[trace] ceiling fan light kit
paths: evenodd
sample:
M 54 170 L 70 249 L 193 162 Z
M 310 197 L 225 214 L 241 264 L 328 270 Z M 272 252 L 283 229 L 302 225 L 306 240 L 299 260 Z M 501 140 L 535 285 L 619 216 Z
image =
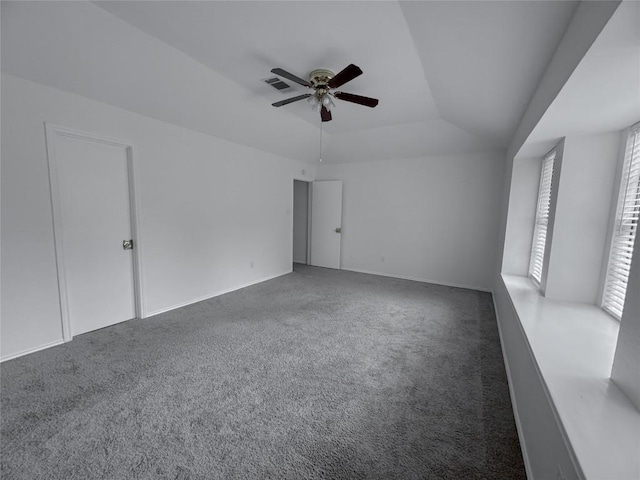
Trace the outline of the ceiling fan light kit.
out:
M 302 95 L 273 103 L 273 107 L 280 107 L 303 99 L 307 99 L 308 103 L 312 106 L 313 110 L 320 113 L 322 122 L 332 121 L 331 110 L 335 107 L 334 98 L 374 108 L 378 103 L 378 99 L 351 94 L 333 90 L 354 79 L 363 73 L 361 69 L 352 63 L 337 74 L 327 69 L 317 69 L 312 71 L 309 76 L 309 81 L 305 80 L 290 73 L 280 68 L 275 68 L 270 71 L 279 76 L 287 79 L 313 90 L 313 93 Z

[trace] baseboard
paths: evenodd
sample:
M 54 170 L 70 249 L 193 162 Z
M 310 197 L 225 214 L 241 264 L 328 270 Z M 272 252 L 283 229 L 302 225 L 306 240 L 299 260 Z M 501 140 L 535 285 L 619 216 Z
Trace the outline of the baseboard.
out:
M 354 272 L 388 277 L 414 281 L 425 283 L 435 284 L 439 285 L 473 290 L 485 292 L 492 293 L 492 290 L 480 287 L 438 281 L 429 279 L 385 273 L 365 270 L 349 268 L 341 268 L 342 270 Z
M 157 315 L 179 308 L 206 300 L 228 293 L 244 288 L 270 280 L 290 273 L 294 270 L 291 269 L 290 270 L 243 284 L 227 289 L 223 290 L 197 298 L 161 309 L 146 314 L 144 318 L 148 318 Z
M 506 353 L 497 306 L 495 300 L 495 294 L 492 294 L 492 298 L 498 329 L 500 342 L 505 369 L 507 377 L 510 396 L 513 413 L 521 449 L 526 474 L 528 479 L 534 479 L 533 474 L 527 449 L 519 414 L 518 411 L 516 398 L 512 383 L 511 371 L 510 371 L 508 359 Z
M 52 347 L 65 343 L 63 338 L 55 341 L 51 342 L 35 347 L 31 348 L 9 355 L 5 357 L 0 358 L 0 363 L 20 357 L 29 354 Z

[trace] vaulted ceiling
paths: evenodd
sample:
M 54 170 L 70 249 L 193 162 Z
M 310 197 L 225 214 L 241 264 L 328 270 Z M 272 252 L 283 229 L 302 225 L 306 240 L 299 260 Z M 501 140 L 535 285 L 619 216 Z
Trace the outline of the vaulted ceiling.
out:
M 260 80 L 269 77 L 271 68 L 281 67 L 305 79 L 313 68 L 327 68 L 337 72 L 351 62 L 361 67 L 364 74 L 340 88 L 345 91 L 381 99 L 375 110 L 339 101 L 331 121 L 323 125 L 325 136 L 323 158 L 329 162 L 352 162 L 505 149 L 575 9 L 576 1 L 459 2 L 323 1 L 231 1 L 193 2 L 189 1 L 30 2 L 2 2 L 2 71 L 178 125 L 291 158 L 309 161 L 317 160 L 320 119 L 305 101 L 274 109 L 270 104 L 286 97 Z M 295 86 L 290 96 L 305 92 L 303 87 Z

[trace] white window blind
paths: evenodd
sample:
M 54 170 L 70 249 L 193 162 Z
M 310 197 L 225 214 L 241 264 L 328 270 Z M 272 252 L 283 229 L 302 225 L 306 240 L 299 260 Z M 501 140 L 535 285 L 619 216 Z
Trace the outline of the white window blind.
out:
M 622 178 L 616 210 L 615 222 L 602 305 L 603 308 L 617 318 L 621 319 L 626 294 L 634 242 L 640 219 L 640 124 L 636 124 L 630 131 L 626 146 L 622 172 Z
M 556 155 L 555 150 L 547 155 L 543 161 L 541 174 L 539 191 L 534 230 L 529 268 L 529 275 L 538 285 L 541 282 L 543 265 L 550 205 L 552 182 L 554 161 Z

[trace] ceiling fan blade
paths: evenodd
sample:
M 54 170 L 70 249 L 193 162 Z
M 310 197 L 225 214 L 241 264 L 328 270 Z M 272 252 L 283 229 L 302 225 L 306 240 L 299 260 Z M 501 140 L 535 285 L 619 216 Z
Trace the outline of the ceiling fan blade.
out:
M 313 95 L 311 94 L 306 94 L 302 95 L 283 100 L 273 103 L 272 106 L 276 107 L 280 107 L 284 105 L 298 101 L 309 97 Z
M 328 81 L 327 85 L 331 88 L 336 88 L 352 80 L 357 77 L 363 73 L 361 69 L 354 64 L 350 64 L 340 72 Z
M 313 86 L 310 82 L 296 76 L 280 68 L 275 68 L 270 71 L 277 75 L 288 79 L 294 82 L 307 87 L 311 88 Z
M 321 118 L 322 122 L 327 122 L 332 120 L 332 115 L 330 111 L 324 106 L 322 106 L 321 111 Z
M 379 100 L 374 98 L 357 95 L 344 92 L 334 92 L 333 95 L 338 99 L 362 105 L 367 106 L 372 108 L 378 105 Z

